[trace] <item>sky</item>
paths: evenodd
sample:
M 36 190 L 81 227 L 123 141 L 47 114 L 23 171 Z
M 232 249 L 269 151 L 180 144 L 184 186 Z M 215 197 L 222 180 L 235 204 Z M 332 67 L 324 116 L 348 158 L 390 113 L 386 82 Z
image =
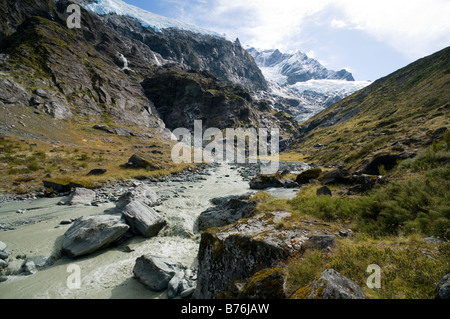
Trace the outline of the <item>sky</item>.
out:
M 418 59 L 438 51 L 450 45 L 450 0 L 244 0 L 123 0 L 126 2 L 157 14 L 187 22 L 226 35 L 231 38 L 239 38 L 242 45 L 255 47 L 261 49 L 277 49 L 287 53 L 299 50 L 316 59 L 326 67 L 333 70 L 346 69 L 354 74 L 355 80 L 367 80 L 374 81 L 399 69 Z

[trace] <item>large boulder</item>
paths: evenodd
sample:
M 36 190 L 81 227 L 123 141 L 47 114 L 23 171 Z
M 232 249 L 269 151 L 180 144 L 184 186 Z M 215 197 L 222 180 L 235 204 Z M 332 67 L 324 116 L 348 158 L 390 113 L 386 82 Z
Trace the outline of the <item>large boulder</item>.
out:
M 283 177 L 280 173 L 275 173 L 277 174 L 268 174 L 270 175 L 259 174 L 251 180 L 249 184 L 251 189 L 260 190 L 268 188 L 282 188 L 284 187 L 286 182 Z
M 151 255 L 143 255 L 137 259 L 133 271 L 134 277 L 140 282 L 153 291 L 159 292 L 164 290 L 168 288 L 169 283 L 176 273 L 179 273 L 181 268 L 180 264 L 173 260 L 169 258 L 160 257 Z
M 321 274 L 320 278 L 312 282 L 305 287 L 299 289 L 292 297 L 292 299 L 366 299 L 367 297 L 359 286 L 354 282 L 332 269 L 328 269 Z
M 389 171 L 391 170 L 397 166 L 399 160 L 403 159 L 401 156 L 397 155 L 381 155 L 376 157 L 367 165 L 363 171 L 364 174 L 373 175 L 380 175 L 380 167 L 383 167 L 385 171 Z
M 233 223 L 241 219 L 246 218 L 252 217 L 256 208 L 257 204 L 255 201 L 250 201 L 243 199 L 237 198 L 233 198 L 214 207 L 212 207 L 201 213 L 198 218 L 198 230 L 203 231 L 212 227 L 220 227 L 228 225 Z
M 347 170 L 339 168 L 326 172 L 320 179 L 319 179 L 323 185 L 328 185 L 343 184 L 348 185 L 353 183 L 354 181 L 351 175 Z
M 96 195 L 95 191 L 89 189 L 83 188 L 76 188 L 72 194 L 71 193 L 70 205 L 91 205 L 91 204 L 95 199 Z
M 127 192 L 120 196 L 116 205 L 116 208 L 121 209 L 123 208 L 132 202 L 137 200 L 148 206 L 152 207 L 158 205 L 160 201 L 159 200 L 159 196 L 149 186 L 142 184 Z
M 159 170 L 162 168 L 161 167 L 155 159 L 145 154 L 139 154 L 141 153 L 137 154 L 134 154 L 128 161 L 127 166 L 131 168 L 142 169 L 155 170 Z
M 311 181 L 310 180 L 319 178 L 320 174 L 321 176 L 322 170 L 319 168 L 313 168 L 305 171 L 304 171 L 297 176 L 296 181 L 299 184 L 307 184 Z
M 126 205 L 122 210 L 122 214 L 134 234 L 143 236 L 147 238 L 151 237 L 156 236 L 159 232 L 167 223 L 159 214 L 150 207 L 143 203 L 139 201 L 134 201 Z
M 83 217 L 77 220 L 67 231 L 63 242 L 62 253 L 72 258 L 81 257 L 79 256 L 87 255 L 111 245 L 123 237 L 130 227 L 124 222 L 120 216 L 106 215 L 98 215 L 94 216 Z
M 438 299 L 450 299 L 450 274 L 447 274 L 438 284 L 435 291 L 435 298 Z
M 259 271 L 276 267 L 287 258 L 304 250 L 309 240 L 315 236 L 325 235 L 324 230 L 311 230 L 302 224 L 297 227 L 279 229 L 279 224 L 291 217 L 291 212 L 272 212 L 260 214 L 248 219 L 240 220 L 235 223 L 219 228 L 211 228 L 202 233 L 198 257 L 199 265 L 197 287 L 194 297 L 200 299 L 210 299 L 227 291 L 233 281 L 249 278 Z

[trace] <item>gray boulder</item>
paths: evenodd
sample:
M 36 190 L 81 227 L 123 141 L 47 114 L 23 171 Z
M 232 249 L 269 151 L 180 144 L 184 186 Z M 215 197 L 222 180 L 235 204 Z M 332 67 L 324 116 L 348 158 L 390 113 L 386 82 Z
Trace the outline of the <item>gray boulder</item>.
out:
M 27 264 L 28 262 L 32 262 L 38 270 L 42 269 L 51 265 L 52 265 L 53 261 L 53 260 L 51 257 L 47 256 L 39 256 L 35 257 L 29 258 L 27 260 Z
M 185 274 L 183 270 L 180 270 L 182 271 L 176 273 L 169 282 L 168 285 L 168 296 L 170 299 L 174 298 L 180 293 L 180 289 L 181 283 L 184 278 Z
M 249 184 L 251 189 L 260 190 L 268 188 L 281 188 L 285 187 L 285 182 L 286 182 L 283 177 L 280 173 L 275 173 L 277 174 L 268 174 L 270 175 L 259 174 L 250 181 Z
M 159 257 L 151 255 L 143 255 L 137 259 L 133 271 L 134 277 L 140 282 L 150 289 L 150 290 L 158 292 L 167 289 L 170 281 L 174 277 L 177 272 L 180 272 L 181 266 L 175 261 L 169 258 Z
M 0 269 L 2 269 L 7 268 L 9 264 L 5 260 L 1 259 L 0 260 Z
M 4 250 L 8 247 L 7 246 L 4 242 L 0 241 L 0 251 Z
M 178 296 L 183 298 L 187 298 L 191 296 L 194 292 L 196 287 L 196 282 L 194 278 L 196 278 L 196 272 L 189 269 L 181 270 L 174 275 L 170 281 L 168 285 L 168 297 L 172 299 Z
M 116 206 L 119 210 L 123 208 L 132 202 L 138 200 L 144 204 L 152 207 L 158 205 L 160 201 L 159 196 L 149 186 L 145 185 L 140 185 L 120 196 Z
M 198 230 L 203 231 L 212 227 L 221 227 L 235 222 L 241 219 L 246 218 L 252 217 L 256 208 L 257 204 L 255 201 L 249 201 L 237 198 L 238 199 L 233 198 L 224 203 L 208 209 L 200 214 L 198 218 Z
M 70 201 L 70 205 L 91 205 L 91 204 L 95 199 L 96 195 L 95 191 L 84 188 L 76 188 L 72 194 L 71 197 Z
M 131 202 L 123 208 L 122 213 L 123 216 L 130 227 L 131 231 L 137 235 L 141 235 L 147 238 L 151 237 L 156 236 L 159 232 L 167 223 L 161 216 L 150 207 L 139 201 Z
M 0 251 L 0 259 L 4 260 L 8 259 L 9 253 L 7 251 L 1 250 Z
M 438 299 L 450 299 L 450 274 L 447 274 L 438 284 L 435 291 L 435 298 Z
M 332 269 L 328 269 L 321 274 L 320 278 L 312 282 L 305 287 L 301 288 L 293 295 L 292 299 L 366 299 L 367 297 L 359 286 L 354 282 Z
M 83 217 L 77 220 L 66 232 L 62 248 L 62 252 L 72 258 L 74 258 L 92 253 L 96 251 L 107 247 L 120 239 L 127 232 L 130 227 L 122 221 L 121 216 L 105 215 L 97 215 L 93 216 Z

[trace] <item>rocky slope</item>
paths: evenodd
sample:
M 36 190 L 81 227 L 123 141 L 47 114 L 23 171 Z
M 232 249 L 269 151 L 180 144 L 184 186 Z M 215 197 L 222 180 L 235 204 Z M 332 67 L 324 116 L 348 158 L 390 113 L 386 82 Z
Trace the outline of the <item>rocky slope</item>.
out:
M 17 22 L 16 30 L 2 30 L 4 37 L 1 86 L 2 92 L 2 106 L 29 106 L 46 113 L 57 119 L 67 119 L 75 115 L 88 116 L 91 120 L 112 117 L 117 125 L 138 125 L 144 129 L 164 129 L 164 124 L 155 113 L 151 102 L 146 98 L 140 85 L 141 76 L 149 74 L 159 61 L 156 55 L 147 47 L 136 41 L 124 39 L 102 23 L 95 15 L 83 14 L 83 28 L 70 30 L 65 25 L 67 2 L 60 2 L 56 5 L 49 1 L 47 13 L 28 17 L 28 11 L 22 12 L 22 6 L 6 3 L 2 5 L 7 11 L 4 17 Z M 123 54 L 127 55 L 134 71 L 126 69 L 120 59 Z

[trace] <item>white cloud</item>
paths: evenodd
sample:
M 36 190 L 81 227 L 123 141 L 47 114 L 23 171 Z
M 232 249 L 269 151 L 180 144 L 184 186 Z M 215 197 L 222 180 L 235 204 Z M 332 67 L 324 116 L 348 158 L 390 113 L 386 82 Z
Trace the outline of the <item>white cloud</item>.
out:
M 333 19 L 331 22 L 331 27 L 334 28 L 338 29 L 347 28 L 348 26 L 347 22 L 346 22 L 343 20 Z
M 387 0 L 367 1 L 341 0 L 338 5 L 346 15 L 349 27 L 357 28 L 366 32 L 370 35 L 387 44 L 399 52 L 410 58 L 416 58 L 431 53 L 444 47 L 450 45 L 450 1 L 446 0 Z
M 360 30 L 395 49 L 410 58 L 416 58 L 433 52 L 450 44 L 450 1 L 446 0 L 291 0 L 249 0 L 245 1 L 235 0 L 190 1 L 172 0 L 183 8 L 180 12 L 185 20 L 214 30 L 220 33 L 225 33 L 233 37 L 240 37 L 244 43 L 262 48 L 278 48 L 286 51 L 301 48 L 303 44 L 308 42 L 310 23 L 326 25 L 331 29 L 352 30 Z M 323 12 L 327 12 L 326 17 L 322 16 Z M 308 50 L 313 48 L 302 48 Z

